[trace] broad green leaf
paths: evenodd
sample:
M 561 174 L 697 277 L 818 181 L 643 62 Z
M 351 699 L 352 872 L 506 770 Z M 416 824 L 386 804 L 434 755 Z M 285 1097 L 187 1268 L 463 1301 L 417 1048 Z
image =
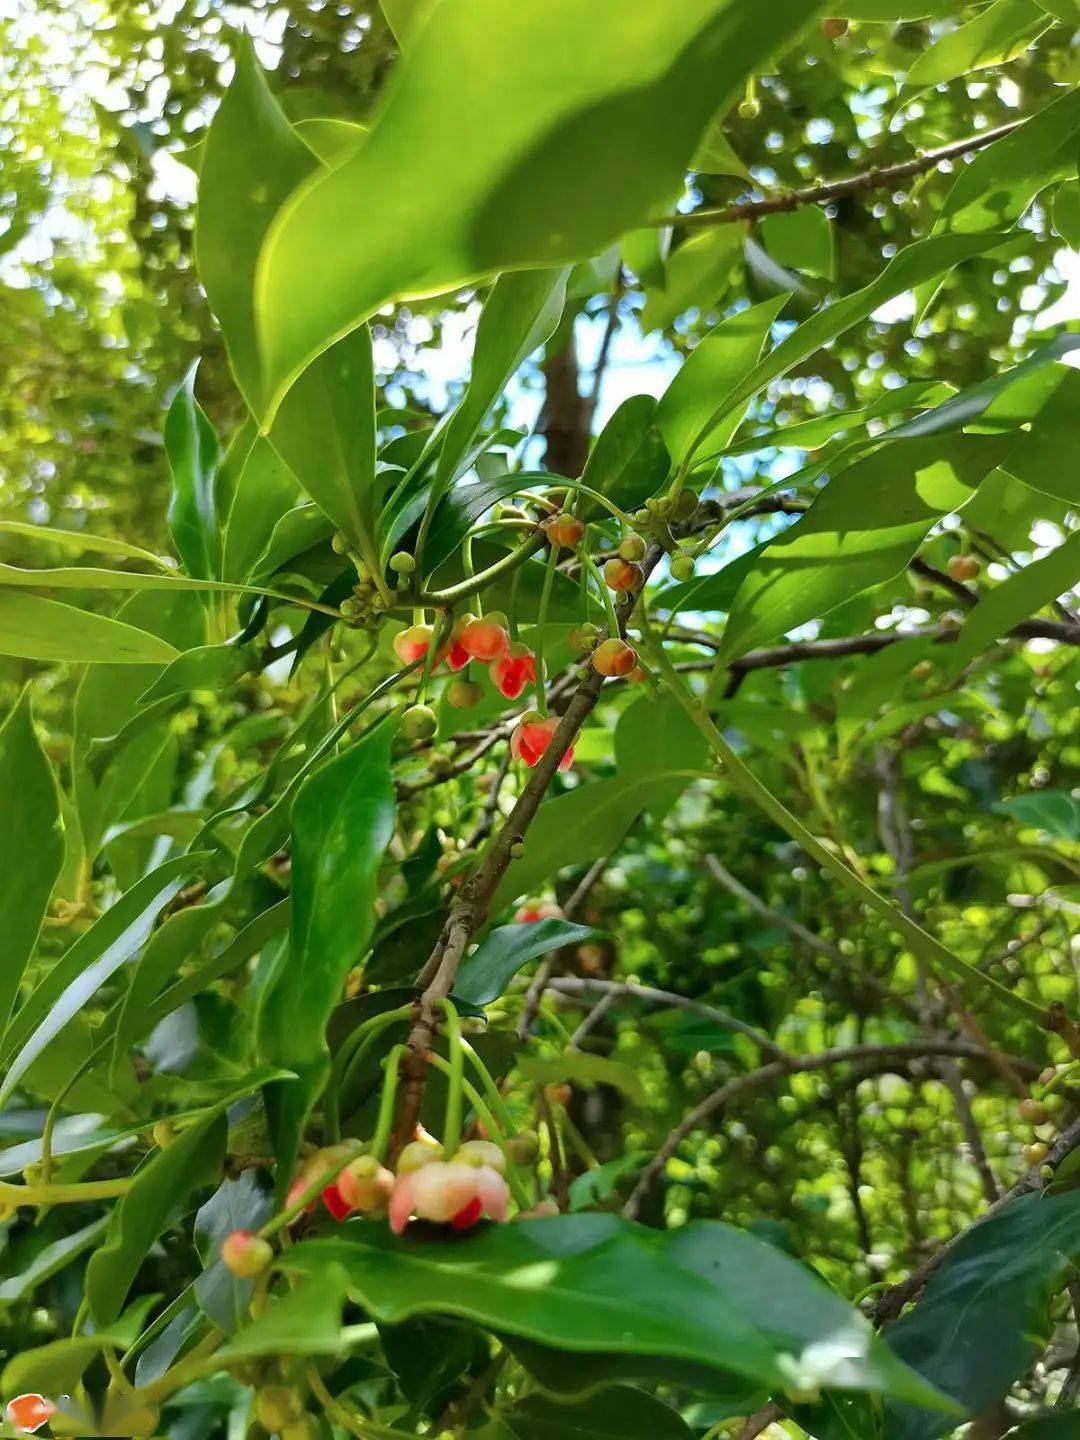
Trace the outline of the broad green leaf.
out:
M 65 854 L 64 827 L 57 784 L 34 727 L 30 691 L 28 687 L 0 729 L 0 812 L 3 840 L 0 856 L 0 931 L 4 936 L 2 961 L 0 965 L 0 1034 L 7 1023 L 27 964 L 33 952 Z
M 273 1212 L 273 1193 L 258 1170 L 248 1169 L 235 1178 L 226 1178 L 198 1211 L 194 1219 L 193 1236 L 204 1270 L 194 1283 L 194 1291 L 200 1310 L 223 1331 L 232 1332 L 242 1327 L 249 1318 L 255 1281 L 242 1279 L 231 1274 L 220 1258 L 221 1247 L 228 1235 L 237 1230 L 257 1231 Z
M 1027 1371 L 1051 1336 L 1049 1299 L 1071 1273 L 1075 1256 L 1080 1255 L 1080 1194 L 1074 1191 L 1056 1195 L 1028 1194 L 1010 1202 L 1001 1212 L 971 1228 L 932 1276 L 919 1303 L 885 1332 L 892 1350 L 930 1382 L 957 1399 L 968 1415 L 976 1415 L 1005 1393 L 1012 1382 Z M 951 1422 L 925 1411 L 890 1405 L 887 1409 L 886 1440 L 934 1440 L 952 1429 Z
M 265 1002 L 261 1013 L 260 1046 L 263 1059 L 296 1072 L 301 1079 L 273 1088 L 281 1189 L 287 1189 L 305 1119 L 328 1073 L 329 1057 L 324 1032 L 347 974 L 365 952 L 373 930 L 379 870 L 394 829 L 396 798 L 389 753 L 397 728 L 395 717 L 387 717 L 351 748 L 316 771 L 301 786 L 292 805 L 292 907 L 289 960 Z
M 782 375 L 895 297 L 913 289 L 964 261 L 993 250 L 1009 240 L 1008 234 L 983 233 L 931 237 L 914 243 L 898 253 L 869 285 L 832 303 L 801 324 L 751 369 L 718 406 L 717 420 L 739 408 L 773 380 Z
M 1053 224 L 1058 234 L 1071 249 L 1080 251 L 1080 181 L 1068 180 L 1059 187 L 1055 195 L 1052 208 Z M 1080 6 L 1075 23 L 1080 24 Z
M 40 1248 L 25 1268 L 0 1282 L 0 1303 L 18 1301 L 31 1297 L 38 1286 L 59 1272 L 98 1241 L 102 1236 L 108 1224 L 108 1217 L 102 1217 Z
M 724 287 L 735 265 L 741 262 L 746 235 L 746 225 L 732 224 L 701 229 L 691 234 L 665 258 L 662 273 L 662 284 L 658 289 L 650 285 L 646 304 L 641 316 L 643 332 L 667 328 L 681 315 L 693 309 L 707 310 Z
M 596 1166 L 575 1177 L 569 1187 L 570 1211 L 576 1212 L 597 1207 L 598 1202 L 610 1199 L 615 1195 L 621 1182 L 627 1181 L 641 1170 L 651 1157 L 648 1151 L 631 1151 L 613 1160 Z
M 895 443 L 840 472 L 828 483 L 805 516 L 767 546 L 736 595 L 716 662 L 724 666 L 756 645 L 761 645 L 830 610 L 860 592 L 901 573 L 934 523 L 946 514 L 961 509 L 984 477 L 995 467 L 1009 441 L 997 437 L 957 434 Z
M 823 209 L 813 204 L 788 212 L 766 216 L 761 225 L 761 232 L 768 255 L 781 266 L 827 279 L 834 279 L 836 259 L 832 223 Z
M 1060 790 L 1054 791 L 1044 790 L 999 801 L 992 807 L 995 812 L 1012 817 L 1022 825 L 1042 829 L 1054 838 L 1080 844 L 1080 801 L 1068 791 Z
M 705 135 L 693 157 L 691 168 L 703 173 L 735 176 L 750 181 L 753 177 L 744 162 L 739 159 L 726 136 L 721 123 L 716 123 Z
M 88 551 L 117 555 L 124 558 L 134 558 L 154 565 L 167 571 L 171 571 L 169 564 L 148 550 L 115 537 L 104 537 L 28 523 L 0 519 L 0 534 L 9 533 L 53 544 L 82 553 Z
M 459 969 L 453 992 L 455 998 L 480 1006 L 488 1005 L 503 993 L 510 979 L 526 964 L 544 954 L 564 946 L 583 944 L 606 933 L 593 928 L 553 917 L 535 921 L 505 925 L 492 930 L 473 953 L 464 960 Z
M 164 442 L 173 480 L 169 511 L 169 524 L 175 547 L 191 577 L 202 579 L 219 579 L 221 575 L 221 521 L 218 504 L 218 480 L 222 457 L 216 434 L 193 394 L 198 365 L 193 365 L 175 394 L 167 414 L 164 430 Z
M 444 497 L 435 514 L 424 549 L 425 572 L 432 573 L 456 552 L 475 522 L 499 501 L 506 499 L 525 488 L 532 488 L 528 477 L 520 473 L 511 473 L 479 481 L 457 485 Z
M 249 420 L 229 450 L 227 462 L 235 463 L 238 471 L 233 485 L 224 530 L 221 576 L 224 581 L 246 582 L 268 545 L 278 522 L 299 499 L 295 478 L 265 437 L 258 435 L 253 421 Z M 239 447 L 239 453 L 234 457 L 234 447 Z
M 321 1269 L 317 1278 L 300 1285 L 290 1292 L 273 1298 L 259 1318 L 237 1332 L 216 1354 L 222 1365 L 268 1355 L 310 1355 L 339 1353 L 346 1348 L 341 1319 L 349 1279 L 342 1267 L 330 1265 Z
M 1004 63 L 1022 53 L 1052 22 L 1046 11 L 1032 0 L 996 0 L 966 23 L 944 34 L 919 55 L 905 77 L 905 87 L 909 89 L 941 84 L 985 67 Z
M 697 1362 L 719 1372 L 779 1386 L 805 1381 L 829 1387 L 883 1391 L 929 1406 L 943 1403 L 934 1390 L 899 1362 L 856 1311 L 788 1256 L 742 1232 L 716 1222 L 695 1222 L 676 1231 L 656 1231 L 607 1214 L 564 1216 L 485 1228 L 456 1245 L 410 1236 L 396 1240 L 381 1226 L 346 1221 L 333 1238 L 305 1242 L 282 1255 L 287 1270 L 317 1277 L 340 1265 L 368 1311 L 380 1322 L 396 1322 L 423 1314 L 453 1316 L 566 1351 L 655 1355 Z
M 960 634 L 949 658 L 950 673 L 955 675 L 975 656 L 981 653 L 1014 625 L 1038 612 L 1080 582 L 1080 530 L 1066 536 L 1062 544 L 1040 559 L 1034 560 L 989 589 L 983 589 L 978 604 L 966 615 Z
M 993 226 L 1008 226 L 1018 221 L 1037 194 L 1055 180 L 1075 175 L 1080 161 L 1080 89 L 1073 89 L 1056 99 L 1008 135 L 981 152 L 961 169 L 944 203 L 934 230 L 970 235 Z
M 161 701 L 196 689 L 222 693 L 249 671 L 256 668 L 256 650 L 252 647 L 229 642 L 221 645 L 197 646 L 186 651 L 170 664 L 138 699 L 141 708 Z
M 636 778 L 646 783 L 665 770 L 701 771 L 707 768 L 708 746 L 675 698 L 669 695 L 645 693 L 625 709 L 616 724 L 614 736 L 614 753 L 619 779 L 632 783 Z M 659 818 L 672 807 L 688 783 L 686 777 L 676 777 L 658 795 L 653 793 L 646 807 L 651 815 Z
M 619 1384 L 590 1399 L 563 1404 L 535 1395 L 500 1413 L 500 1422 L 519 1440 L 635 1440 L 693 1440 L 694 1433 L 676 1410 L 647 1392 Z
M 524 1054 L 519 1057 L 516 1068 L 525 1079 L 539 1085 L 570 1083 L 591 1091 L 597 1084 L 608 1085 L 618 1090 L 635 1104 L 644 1104 L 646 1093 L 639 1074 L 631 1064 L 588 1052 L 568 1049 L 556 1056 L 548 1057 Z
M 1059 366 L 1060 384 L 1033 419 L 1029 432 L 1020 436 L 1003 463 L 1003 468 L 1012 476 L 1034 489 L 1073 505 L 1080 501 L 1080 469 L 1071 462 L 1075 452 L 1077 407 L 1080 403 L 1080 372 L 1068 366 Z
M 595 1396 L 616 1384 L 635 1383 L 667 1383 L 694 1393 L 718 1412 L 709 1419 L 713 1423 L 724 1416 L 746 1416 L 756 1411 L 769 1397 L 759 1384 L 731 1375 L 724 1375 L 696 1362 L 648 1355 L 584 1353 L 549 1348 L 530 1341 L 504 1335 L 499 1337 L 515 1357 L 547 1393 L 570 1400 Z M 584 1181 L 598 1171 L 589 1171 L 571 1184 L 571 1196 L 579 1180 Z
M 30 1391 L 56 1397 L 69 1395 L 76 1390 L 79 1380 L 91 1361 L 108 1345 L 122 1352 L 132 1344 L 142 1329 L 147 1312 L 159 1297 L 150 1295 L 139 1298 L 116 1324 L 96 1329 L 93 1333 L 60 1340 L 16 1354 L 5 1367 L 0 1384 L 5 1397 Z M 78 1420 L 80 1407 L 73 1407 L 72 1414 Z M 58 1424 L 53 1433 L 65 1433 Z M 79 1434 L 73 1427 L 67 1434 Z
M 39 596 L 0 587 L 0 653 L 28 659 L 65 663 L 106 662 L 114 664 L 167 664 L 178 656 L 174 647 L 153 635 L 117 620 Z
M 675 466 L 684 464 L 706 440 L 722 449 L 742 418 L 742 411 L 726 410 L 723 401 L 755 366 L 786 296 L 761 303 L 718 323 L 689 355 L 657 406 L 657 424 Z M 727 415 L 723 427 L 717 428 L 723 416 Z
M 503 0 L 440 0 L 398 66 L 370 138 L 339 167 L 302 185 L 281 210 L 267 237 L 257 270 L 256 305 L 267 378 L 262 414 L 272 416 L 286 390 L 323 349 L 393 300 L 438 294 L 500 271 L 564 264 L 603 251 L 672 192 L 712 116 L 743 81 L 815 11 L 809 0 L 777 0 L 767 26 L 755 24 L 752 0 L 688 0 L 674 10 L 643 0 L 550 0 L 545 6 L 506 6 Z M 359 215 L 393 216 L 393 223 L 358 223 Z
M 370 332 L 364 325 L 321 353 L 317 361 L 309 367 L 282 404 L 270 435 L 271 444 L 307 493 L 366 562 L 373 575 L 382 576 L 376 534 L 382 488 L 376 463 L 375 388 Z
M 671 461 L 656 423 L 656 402 L 650 395 L 631 396 L 619 406 L 596 438 L 581 478 L 584 484 L 601 493 L 625 510 L 631 511 L 655 494 L 669 473 Z M 584 496 L 579 512 L 586 517 L 599 515 L 601 506 Z
M 270 223 L 290 193 L 306 176 L 320 167 L 310 149 L 290 126 L 269 89 L 250 40 L 245 36 L 236 42 L 234 79 L 218 108 L 207 135 L 200 170 L 195 246 L 199 277 L 222 330 L 237 383 L 253 413 L 260 414 L 262 391 L 254 309 L 254 279 L 257 259 Z
M 85 1291 L 91 1315 L 98 1326 L 110 1325 L 117 1318 L 130 1288 L 150 1248 L 165 1229 L 173 1212 L 197 1189 L 212 1182 L 220 1173 L 228 1128 L 223 1111 L 216 1108 L 179 1133 L 167 1148 L 154 1154 L 133 1176 L 131 1187 L 118 1202 L 112 1214 L 107 1241 L 93 1254 L 86 1270 Z
M 335 117 L 312 117 L 294 122 L 294 131 L 319 161 L 328 166 L 337 165 L 354 149 L 365 140 L 369 132 L 369 127 L 347 120 Z
M 382 9 L 399 45 L 403 50 L 414 38 L 419 28 L 431 12 L 438 0 L 381 0 Z
M 463 398 L 444 429 L 433 484 L 434 493 L 439 498 L 462 472 L 462 463 L 486 417 L 523 361 L 548 340 L 559 324 L 565 301 L 568 269 L 528 270 L 499 276 L 485 302 L 477 327 L 470 381 Z
M 907 19 L 953 17 L 956 12 L 955 0 L 839 0 L 835 11 L 847 18 L 873 22 L 880 22 Z
M 7 1098 L 26 1069 L 101 985 L 135 954 L 148 939 L 159 911 L 175 896 L 206 855 L 179 856 L 164 863 L 129 890 L 68 948 L 13 1016 L 0 1044 L 0 1062 L 15 1054 L 0 1089 L 0 1105 Z

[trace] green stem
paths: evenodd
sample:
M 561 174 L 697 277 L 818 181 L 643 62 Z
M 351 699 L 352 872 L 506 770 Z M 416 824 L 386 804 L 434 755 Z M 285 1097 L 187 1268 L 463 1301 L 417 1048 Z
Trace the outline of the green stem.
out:
M 598 569 L 595 563 L 582 546 L 579 554 L 583 570 L 590 575 L 599 591 L 605 610 L 609 636 L 617 636 L 619 632 L 619 623 L 610 591 Z
M 385 1062 L 385 1076 L 376 1129 L 371 1145 L 371 1153 L 376 1160 L 382 1162 L 389 1140 L 394 1118 L 394 1108 L 398 1083 L 400 1062 L 407 1049 L 407 1045 L 399 1044 L 390 1051 Z
M 129 1177 L 114 1180 L 71 1183 L 14 1185 L 0 1181 L 0 1209 L 10 1206 L 37 1206 L 85 1202 L 118 1198 L 127 1193 L 133 1182 Z
M 487 1131 L 489 1136 L 503 1153 L 507 1169 L 507 1181 L 516 1203 L 520 1209 L 525 1210 L 532 1208 L 532 1202 L 520 1179 L 505 1137 L 479 1091 L 468 1080 L 462 1078 L 462 1088 L 470 1104 Z M 436 1054 L 430 1054 L 429 1063 L 449 1077 L 451 1070 L 449 1063 Z
M 359 1025 L 345 1040 L 335 1056 L 325 1098 L 324 1125 L 328 1143 L 336 1143 L 340 1138 L 340 1093 L 346 1087 L 353 1070 L 377 1039 L 382 1030 L 395 1023 L 409 1018 L 413 1007 L 409 1004 L 373 1017 Z
M 491 1108 L 496 1115 L 505 1134 L 509 1135 L 514 1131 L 515 1127 L 504 1100 L 492 1076 L 476 1050 L 468 1041 L 462 1039 L 462 1049 L 477 1074 Z
M 512 572 L 539 551 L 546 541 L 542 533 L 534 533 L 526 542 L 479 573 L 441 591 L 433 592 L 422 597 L 429 604 L 443 607 L 454 604 L 505 575 Z
M 453 1002 L 448 998 L 442 998 L 439 1003 L 444 1013 L 450 1063 L 449 1080 L 442 1141 L 445 1155 L 452 1157 L 460 1147 L 462 1126 L 462 1089 L 464 1064 L 460 1020 Z
M 881 918 L 936 972 L 943 972 L 959 981 L 987 988 L 1002 1004 L 1041 1027 L 1047 1018 L 1042 1006 L 1015 994 L 955 955 L 854 872 L 841 858 L 823 844 L 761 783 L 735 753 L 700 704 L 696 702 L 661 647 L 648 638 L 648 650 L 672 692 L 722 764 L 731 783 L 762 810 L 857 899 Z
M 544 633 L 553 582 L 558 562 L 558 551 L 556 545 L 551 545 L 548 555 L 535 632 L 535 688 L 537 709 L 542 716 L 547 716 L 546 689 L 544 675 Z

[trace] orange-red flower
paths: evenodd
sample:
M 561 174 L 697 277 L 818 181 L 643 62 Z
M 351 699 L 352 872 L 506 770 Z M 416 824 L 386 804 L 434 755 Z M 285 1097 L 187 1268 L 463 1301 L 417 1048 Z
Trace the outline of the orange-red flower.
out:
M 490 617 L 474 618 L 464 625 L 457 639 L 458 644 L 468 657 L 485 664 L 508 657 L 510 652 L 510 638 L 505 627 Z
M 393 649 L 399 660 L 404 664 L 410 664 L 426 655 L 433 636 L 433 628 L 427 625 L 413 625 L 395 635 L 392 642 Z
M 508 656 L 493 662 L 490 667 L 490 674 L 495 685 L 507 699 L 517 699 L 528 686 L 536 683 L 536 670 L 535 657 L 528 647 L 516 642 L 511 644 Z
M 602 642 L 593 652 L 592 663 L 597 672 L 605 677 L 622 676 L 627 675 L 637 666 L 637 654 L 633 647 L 623 640 L 613 637 Z
M 522 906 L 515 912 L 513 919 L 515 923 L 534 923 L 544 919 L 561 917 L 562 911 L 559 906 L 551 902 L 529 902 Z
M 17 1431 L 25 1433 L 33 1433 L 47 1423 L 56 1412 L 57 1408 L 52 1401 L 36 1393 L 25 1393 L 16 1397 L 7 1404 L 4 1412 L 5 1420 Z
M 559 723 L 558 717 L 543 718 L 536 711 L 529 711 L 522 719 L 510 737 L 510 747 L 513 758 L 522 760 L 530 769 L 536 765 L 549 746 Z M 573 747 L 569 747 L 559 763 L 559 771 L 565 771 L 571 765 L 573 758 Z

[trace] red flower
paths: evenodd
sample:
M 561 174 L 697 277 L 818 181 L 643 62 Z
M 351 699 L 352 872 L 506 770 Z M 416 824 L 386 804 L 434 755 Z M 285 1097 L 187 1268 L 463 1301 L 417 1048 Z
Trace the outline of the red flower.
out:
M 16 1397 L 7 1404 L 4 1414 L 7 1422 L 18 1432 L 32 1433 L 48 1422 L 56 1412 L 57 1407 L 53 1402 L 36 1393 L 26 1393 Z
M 558 918 L 562 916 L 562 911 L 559 906 L 550 902 L 531 902 L 521 907 L 515 912 L 513 919 L 515 923 L 534 923 L 549 918 Z
M 433 632 L 432 627 L 425 625 L 414 625 L 394 635 L 392 644 L 395 654 L 405 664 L 413 663 L 425 655 L 431 642 Z
M 447 657 L 447 662 L 451 671 L 458 672 L 470 662 L 471 655 L 457 639 L 452 639 Z
M 536 711 L 529 711 L 522 719 L 510 738 L 510 747 L 513 758 L 522 760 L 529 768 L 534 767 L 548 748 L 559 723 L 558 717 L 543 718 Z M 569 747 L 563 756 L 558 767 L 561 772 L 567 770 L 573 761 L 573 747 Z
M 514 642 L 510 647 L 509 655 L 492 663 L 490 669 L 492 680 L 503 696 L 509 699 L 517 699 L 528 685 L 533 685 L 536 681 L 536 665 L 534 656 L 527 646 Z
M 474 618 L 464 625 L 456 641 L 470 658 L 485 664 L 507 658 L 510 653 L 510 640 L 506 628 L 490 617 L 478 619 Z

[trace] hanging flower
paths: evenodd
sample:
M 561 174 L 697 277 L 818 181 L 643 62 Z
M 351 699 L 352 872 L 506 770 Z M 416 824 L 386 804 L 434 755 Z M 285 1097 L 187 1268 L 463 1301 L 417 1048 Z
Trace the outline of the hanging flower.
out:
M 413 1217 L 461 1230 L 471 1228 L 484 1214 L 501 1223 L 508 1218 L 509 1189 L 503 1175 L 505 1160 L 499 1147 L 485 1141 L 470 1141 L 463 1145 L 449 1162 L 433 1158 L 415 1168 L 402 1169 L 400 1161 L 389 1210 L 391 1229 L 400 1235 Z
M 529 711 L 523 718 L 509 739 L 512 758 L 521 760 L 530 768 L 534 767 L 548 748 L 559 723 L 558 717 L 541 717 L 537 711 Z M 573 758 L 573 747 L 569 747 L 559 763 L 559 771 L 565 771 L 571 765 Z
M 510 653 L 510 638 L 501 613 L 494 612 L 483 618 L 472 618 L 463 627 L 457 639 L 460 646 L 470 658 L 486 664 L 508 657 Z
M 513 916 L 514 923 L 534 923 L 549 918 L 560 918 L 562 914 L 561 907 L 551 902 L 539 902 L 531 901 L 520 907 Z
M 33 1433 L 47 1423 L 57 1411 L 57 1407 L 52 1401 L 37 1393 L 25 1393 L 16 1397 L 6 1405 L 4 1413 L 5 1421 L 19 1433 Z
M 393 637 L 392 646 L 398 659 L 404 664 L 410 664 L 425 656 L 433 637 L 433 628 L 427 625 L 413 625 L 399 632 Z
M 528 686 L 534 685 L 536 681 L 536 666 L 535 657 L 529 648 L 523 644 L 515 642 L 511 644 L 508 657 L 492 662 L 490 672 L 493 682 L 505 698 L 513 700 L 518 698 Z

